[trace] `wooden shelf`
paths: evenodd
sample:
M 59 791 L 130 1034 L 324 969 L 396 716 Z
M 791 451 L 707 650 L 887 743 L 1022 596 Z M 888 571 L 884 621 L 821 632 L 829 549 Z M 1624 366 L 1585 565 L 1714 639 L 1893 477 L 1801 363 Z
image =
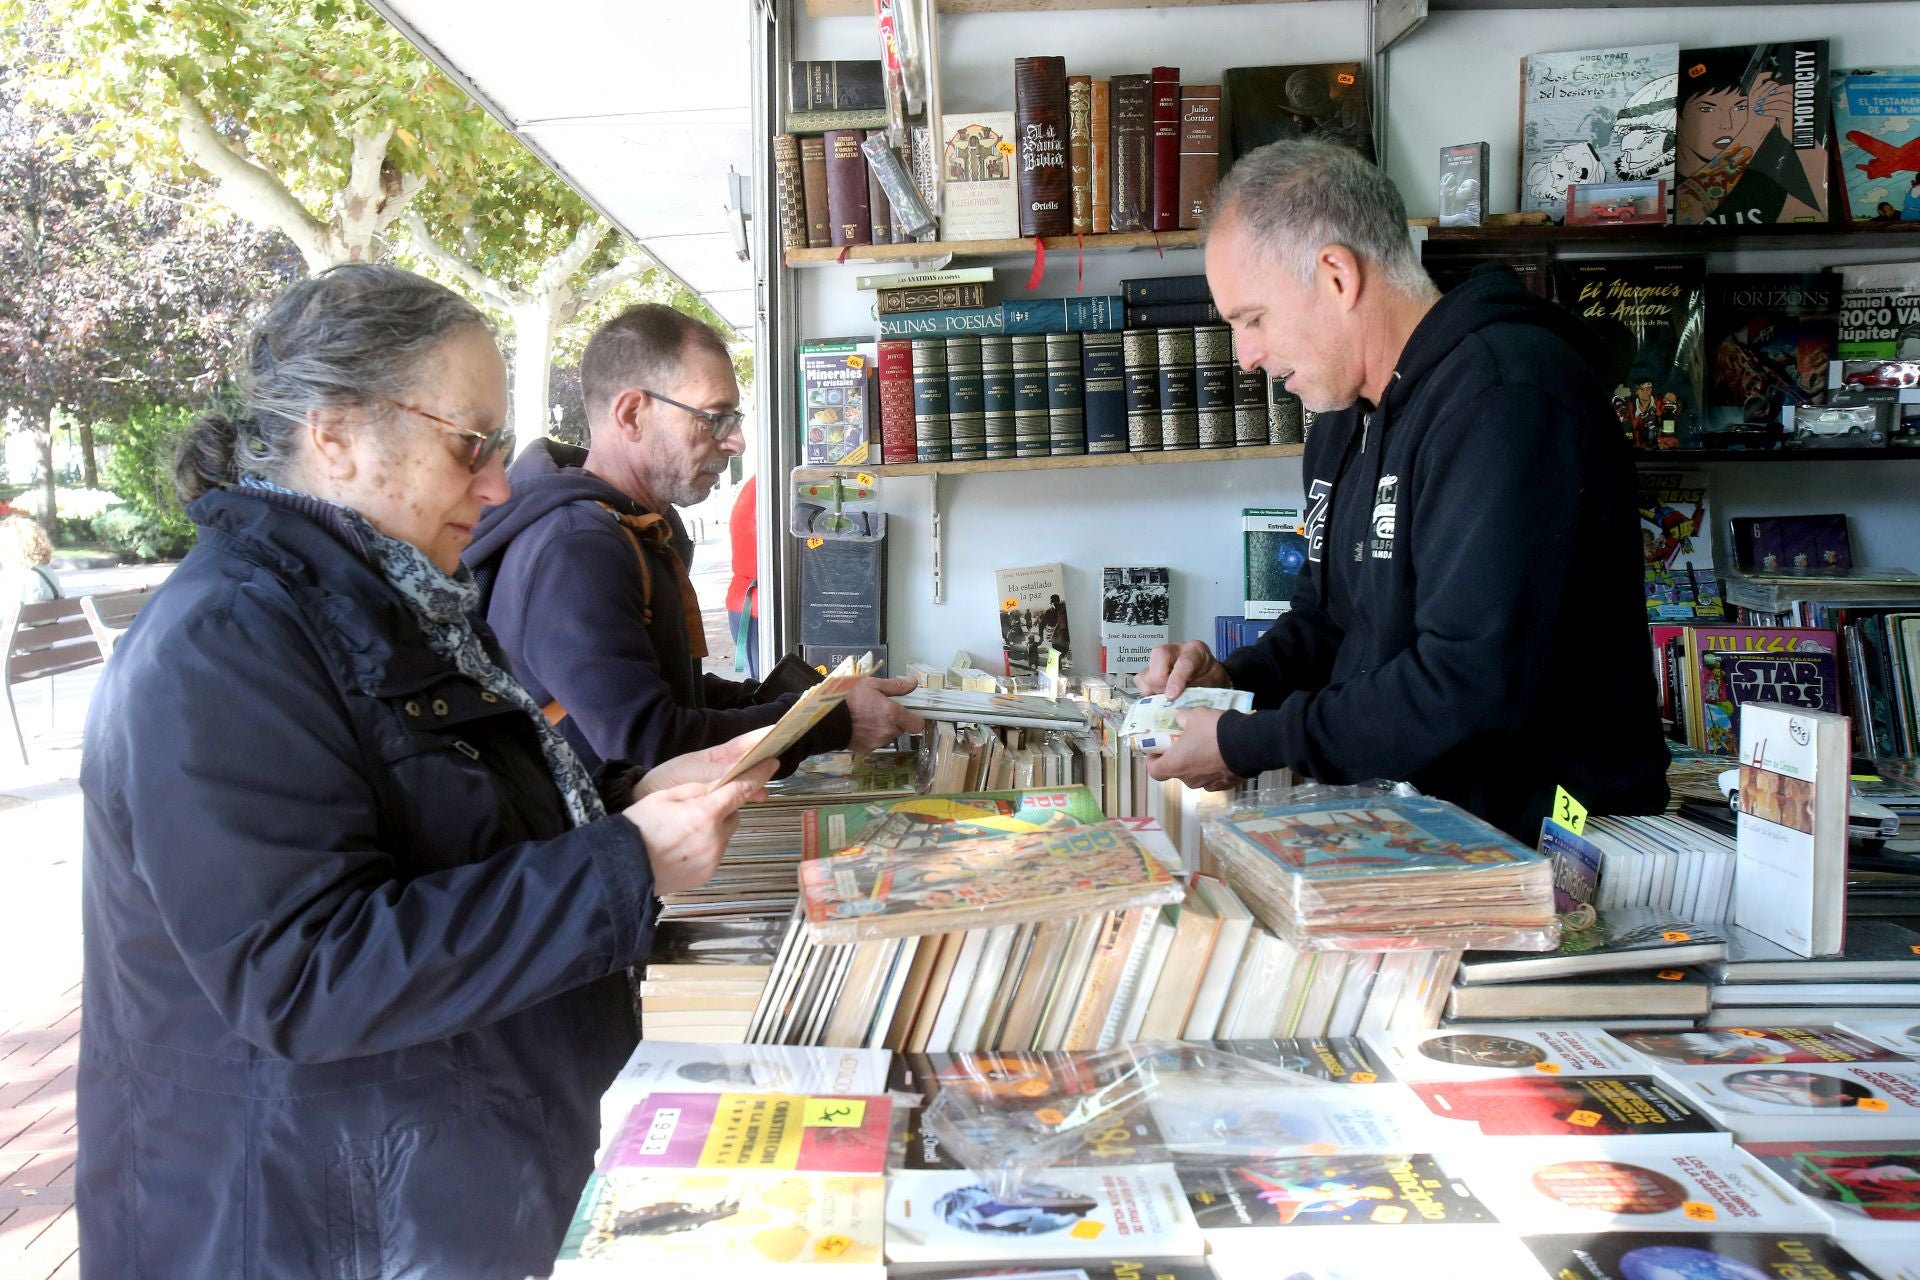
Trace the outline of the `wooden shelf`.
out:
M 1892 248 L 1920 251 L 1920 222 L 1783 224 L 1761 229 L 1708 226 L 1568 227 L 1549 225 L 1498 226 L 1475 228 L 1432 228 L 1426 241 L 1435 248 L 1538 249 L 1564 248 L 1584 253 L 1604 249 L 1638 252 L 1672 250 L 1714 251 L 1780 249 Z
M 1216 462 L 1235 462 L 1257 459 L 1296 457 L 1303 454 L 1305 445 L 1269 445 L 1218 449 L 1076 455 L 929 463 L 891 464 L 869 468 L 876 477 L 975 474 Z
M 1633 454 L 1637 463 L 1673 468 L 1680 468 L 1704 462 L 1772 463 L 1862 461 L 1887 462 L 1920 460 L 1920 448 L 1900 447 L 1877 448 L 1830 448 L 1726 450 L 1681 449 L 1662 451 L 1638 451 Z
M 789 267 L 831 265 L 841 262 L 843 252 L 847 263 L 947 257 L 964 258 L 1003 256 L 1030 257 L 1034 252 L 1035 238 L 1019 238 L 1002 240 L 936 241 L 826 248 L 789 249 L 784 256 Z M 1089 252 L 1189 249 L 1201 247 L 1204 233 L 1193 230 L 1184 231 L 1111 233 L 1085 236 L 1084 241 L 1074 236 L 1043 238 L 1049 253 L 1076 254 L 1082 247 Z

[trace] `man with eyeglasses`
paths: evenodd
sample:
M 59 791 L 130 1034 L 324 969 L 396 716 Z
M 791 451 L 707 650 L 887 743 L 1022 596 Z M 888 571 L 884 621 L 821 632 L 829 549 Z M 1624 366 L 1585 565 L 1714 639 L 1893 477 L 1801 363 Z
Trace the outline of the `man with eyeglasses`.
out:
M 598 329 L 582 357 L 581 378 L 591 442 L 585 451 L 547 438 L 534 442 L 510 468 L 511 497 L 484 514 L 464 557 L 481 583 L 483 607 L 517 677 L 591 767 L 610 759 L 649 765 L 776 721 L 796 694 L 702 673 L 706 636 L 688 572 L 694 548 L 675 509 L 703 501 L 745 445 L 737 382 L 724 341 L 712 327 L 662 305 L 640 305 Z M 919 718 L 890 699 L 911 689 L 913 681 L 867 679 L 787 757 L 789 767 L 805 754 L 846 747 L 867 751 L 921 727 Z

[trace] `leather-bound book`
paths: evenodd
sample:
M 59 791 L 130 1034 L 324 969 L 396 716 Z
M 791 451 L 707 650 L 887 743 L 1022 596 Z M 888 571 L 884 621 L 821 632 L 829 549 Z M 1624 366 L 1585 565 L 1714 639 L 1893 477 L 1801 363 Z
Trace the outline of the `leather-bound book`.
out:
M 916 435 L 912 355 L 912 339 L 888 339 L 878 342 L 876 361 L 881 430 L 881 459 L 883 463 L 915 463 L 918 459 Z M 1264 441 L 1264 419 L 1265 405 L 1263 388 L 1262 399 L 1262 437 Z
M 1072 228 L 1072 188 L 1068 146 L 1069 127 L 1064 59 L 1060 57 L 1029 57 L 1015 60 L 1015 91 L 1020 233 L 1022 237 L 1069 235 Z
M 1011 337 L 1014 387 L 1015 457 L 1047 457 L 1050 450 L 1047 344 L 1044 334 L 1022 334 Z
M 1235 442 L 1234 400 L 1232 374 L 1232 342 L 1229 327 L 1223 324 L 1196 326 L 1194 330 L 1194 356 L 1198 443 L 1201 449 L 1231 448 Z
M 776 208 L 780 226 L 782 252 L 808 247 L 807 209 L 800 155 L 800 140 L 792 134 L 775 134 L 772 145 L 776 174 Z
M 1049 410 L 1049 453 L 1055 457 L 1086 454 L 1086 441 L 1084 419 L 1084 391 L 1081 335 L 1077 333 L 1051 333 L 1044 336 Z
M 985 459 L 985 424 L 981 358 L 981 338 L 977 335 L 949 335 L 944 339 L 947 370 L 951 455 L 954 461 Z
M 1189 327 L 1167 327 L 1152 331 L 1158 338 L 1160 406 L 1163 450 L 1195 450 L 1199 445 L 1194 356 L 1194 330 Z
M 1134 452 L 1157 452 L 1162 449 L 1163 439 L 1160 412 L 1158 369 L 1158 334 L 1155 330 L 1133 329 L 1122 333 L 1123 368 L 1128 450 Z
M 893 242 L 891 207 L 878 176 L 872 165 L 868 163 L 868 202 L 871 231 L 871 243 L 884 244 Z M 863 136 L 868 139 L 884 134 L 885 130 L 867 130 Z
M 1123 333 L 1116 331 L 1101 331 L 1081 334 L 1084 383 L 1084 415 L 1087 453 L 1091 454 L 1128 452 L 1128 441 L 1123 360 Z M 1264 399 L 1261 406 L 1264 439 Z
M 799 153 L 802 172 L 807 222 L 807 243 L 809 247 L 830 247 L 833 243 L 829 210 L 828 183 L 826 167 L 826 139 L 819 135 L 802 135 L 799 139 Z
M 1236 367 L 1233 371 L 1234 444 L 1238 447 L 1262 446 L 1268 443 L 1268 405 L 1266 376 L 1258 369 L 1251 371 L 1240 370 Z
M 884 108 L 886 104 L 881 61 L 875 60 L 799 60 L 789 64 L 788 111 L 793 112 Z
M 861 147 L 866 134 L 857 130 L 835 130 L 824 135 L 830 242 L 832 248 L 869 244 L 873 241 L 867 166 Z
M 1013 337 L 1003 334 L 985 334 L 981 337 L 985 456 L 990 459 L 1004 459 L 1017 457 L 1016 442 Z
M 1091 231 L 1096 234 L 1110 231 L 1112 224 L 1112 184 L 1111 81 L 1093 80 L 1091 89 L 1090 132 Z
M 911 356 L 915 406 L 916 455 L 918 463 L 950 462 L 952 455 L 949 390 L 947 376 L 945 338 L 937 336 L 913 339 Z
M 1071 76 L 1067 78 L 1071 197 L 1071 228 L 1074 234 L 1086 234 L 1092 232 L 1092 132 L 1091 111 L 1092 79 L 1087 76 Z
M 1117 232 L 1146 230 L 1151 190 L 1151 84 L 1147 75 L 1120 75 L 1112 79 L 1112 166 L 1113 198 L 1110 229 Z
M 1152 96 L 1152 178 L 1149 229 L 1157 231 L 1176 230 L 1178 225 L 1180 129 L 1180 89 L 1178 68 L 1157 67 L 1152 70 L 1151 92 Z
M 1181 88 L 1181 126 L 1178 195 L 1178 226 L 1183 229 L 1197 229 L 1203 226 L 1211 210 L 1219 175 L 1220 126 L 1220 87 L 1216 85 L 1188 85 Z

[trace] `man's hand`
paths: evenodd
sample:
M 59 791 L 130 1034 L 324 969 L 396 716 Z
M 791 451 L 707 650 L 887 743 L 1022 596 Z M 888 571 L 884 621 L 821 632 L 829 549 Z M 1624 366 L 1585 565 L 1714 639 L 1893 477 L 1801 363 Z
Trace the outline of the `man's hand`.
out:
M 1222 712 L 1210 708 L 1180 712 L 1177 718 L 1181 732 L 1168 749 L 1151 759 L 1148 766 L 1148 775 L 1156 780 L 1178 779 L 1187 785 L 1213 791 L 1230 790 L 1243 781 L 1228 769 L 1220 753 L 1218 741 L 1218 725 Z
M 1198 640 L 1160 645 L 1153 650 L 1147 668 L 1133 676 L 1136 687 L 1144 694 L 1164 694 L 1175 698 L 1188 687 L 1232 687 L 1232 679 L 1226 668 L 1215 658 L 1207 644 Z
M 709 792 L 707 781 L 695 781 L 651 792 L 622 813 L 639 829 L 645 841 L 656 894 L 684 892 L 703 886 L 711 878 L 739 821 L 738 808 L 744 803 L 765 798 L 765 785 L 778 763 L 768 759 L 736 781 Z
M 703 750 L 686 753 L 663 762 L 647 772 L 634 790 L 633 799 L 638 800 L 656 792 L 696 782 L 710 783 L 722 776 L 758 742 L 770 732 L 771 725 L 738 736 L 726 742 Z
M 924 720 L 917 714 L 894 702 L 893 698 L 912 692 L 918 686 L 911 677 L 884 678 L 867 677 L 860 680 L 848 694 L 845 704 L 852 717 L 851 748 L 858 755 L 890 744 L 902 734 L 922 731 L 925 726 Z

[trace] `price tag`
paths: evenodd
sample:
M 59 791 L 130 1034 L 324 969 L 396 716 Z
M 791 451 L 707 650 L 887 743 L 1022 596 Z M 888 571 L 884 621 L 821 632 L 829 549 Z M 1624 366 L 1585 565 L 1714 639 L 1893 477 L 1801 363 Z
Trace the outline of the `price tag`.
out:
M 1885 1099 L 1877 1098 L 1860 1099 L 1857 1105 L 1860 1110 L 1884 1113 L 1889 1110 L 1889 1104 Z
M 1003 612 L 1014 612 L 1018 607 L 1019 601 L 1017 596 L 1009 596 L 1002 601 L 1000 607 Z
M 802 1127 L 859 1128 L 864 1122 L 866 1106 L 865 1101 L 848 1099 L 814 1098 L 807 1101 L 803 1110 Z
M 854 1244 L 850 1237 L 842 1234 L 834 1234 L 823 1238 L 815 1244 L 816 1255 L 829 1258 L 840 1257 Z
M 1324 1143 L 1307 1144 L 1304 1150 L 1307 1155 L 1324 1156 L 1335 1154 L 1339 1148 L 1334 1144 Z
M 863 472 L 856 474 L 854 478 L 856 484 L 864 487 L 871 488 L 877 484 L 877 480 L 872 474 Z
M 805 544 L 808 549 L 817 549 L 824 545 L 824 539 L 817 537 L 812 537 L 807 540 Z
M 1064 1123 L 1065 1117 L 1059 1110 L 1052 1108 L 1046 1108 L 1035 1113 L 1035 1118 L 1046 1125 L 1057 1126 Z
M 1069 1234 L 1077 1239 L 1090 1240 L 1097 1238 L 1106 1229 L 1104 1224 L 1094 1220 L 1084 1220 L 1077 1223 L 1070 1230 Z
M 1690 941 L 1690 934 L 1684 931 L 1670 930 L 1662 933 L 1662 940 L 1668 943 L 1682 943 Z
M 1552 810 L 1553 819 L 1576 836 L 1583 835 L 1585 823 L 1587 819 L 1587 810 L 1562 787 L 1556 787 Z
M 1374 1208 L 1369 1215 L 1370 1220 L 1376 1223 L 1389 1224 L 1397 1224 L 1405 1222 L 1408 1214 L 1406 1207 L 1399 1205 L 1379 1205 Z
M 1911 952 L 1916 955 L 1920 955 L 1920 944 L 1917 944 L 1910 947 Z
M 1369 1084 L 1377 1082 L 1377 1076 L 1374 1072 L 1353 1072 L 1348 1078 L 1351 1083 Z
M 1568 1123 L 1576 1126 L 1591 1128 L 1597 1126 L 1603 1118 L 1600 1113 L 1588 1110 L 1577 1110 L 1570 1113 L 1566 1118 Z
M 1538 1073 L 1552 1075 L 1560 1073 L 1562 1069 L 1559 1064 L 1551 1062 L 1543 1062 L 1534 1064 L 1534 1068 Z
M 1732 1034 L 1749 1038 L 1766 1038 L 1766 1033 L 1760 1030 L 1751 1028 L 1731 1028 Z
M 1703 1222 L 1712 1222 L 1717 1220 L 1717 1210 L 1713 1205 L 1703 1202 L 1690 1201 L 1682 1203 L 1683 1215 L 1690 1221 Z
M 859 354 L 848 355 L 846 361 L 847 368 L 858 370 L 864 368 L 865 360 L 864 356 Z
M 1672 981 L 1683 981 L 1686 975 L 1684 970 L 1676 969 L 1665 969 L 1657 972 L 1656 977 L 1661 980 Z
M 1039 1097 L 1048 1092 L 1049 1086 L 1045 1081 L 1038 1079 L 1030 1079 L 1020 1083 L 1016 1088 L 1016 1092 L 1026 1097 Z

